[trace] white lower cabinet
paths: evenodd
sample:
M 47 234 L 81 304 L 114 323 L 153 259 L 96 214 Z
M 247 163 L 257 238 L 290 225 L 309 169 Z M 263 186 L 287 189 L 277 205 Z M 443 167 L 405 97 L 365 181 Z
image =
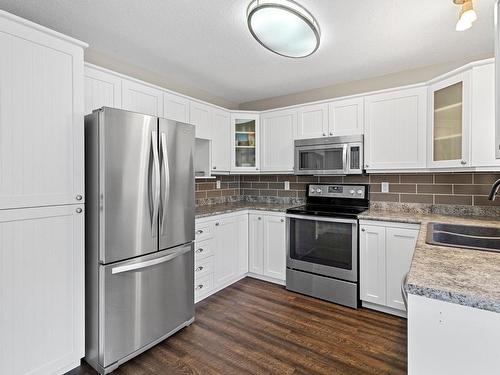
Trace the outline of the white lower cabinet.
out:
M 6 210 L 0 210 L 0 360 L 2 364 L 1 374 L 57 374 L 64 373 L 77 366 L 84 355 L 84 219 L 83 206 L 67 206 Z
M 419 225 L 411 224 L 367 221 L 360 221 L 360 298 L 365 306 L 379 309 L 383 311 L 400 315 L 405 309 L 401 289 L 402 279 L 409 270 L 419 231 Z
M 285 217 L 283 214 L 254 212 L 249 213 L 249 271 L 251 275 L 263 276 L 265 278 L 269 278 L 285 282 L 286 277 L 286 230 Z

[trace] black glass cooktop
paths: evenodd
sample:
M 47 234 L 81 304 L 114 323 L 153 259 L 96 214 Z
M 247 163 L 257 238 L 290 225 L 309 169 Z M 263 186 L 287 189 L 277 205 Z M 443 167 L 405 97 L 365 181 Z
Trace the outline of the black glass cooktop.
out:
M 355 206 L 339 206 L 323 204 L 308 204 L 300 206 L 291 208 L 287 210 L 287 213 L 294 214 L 308 215 L 325 216 L 344 216 L 355 217 L 368 209 L 367 207 Z

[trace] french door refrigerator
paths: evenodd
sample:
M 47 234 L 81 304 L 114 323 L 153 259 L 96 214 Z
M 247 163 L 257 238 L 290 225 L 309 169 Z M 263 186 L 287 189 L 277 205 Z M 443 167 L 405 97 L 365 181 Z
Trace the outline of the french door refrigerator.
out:
M 194 126 L 151 116 L 104 107 L 85 117 L 86 189 L 86 361 L 101 373 L 111 372 L 124 362 L 156 344 L 190 323 L 194 320 L 194 255 L 193 251 L 195 206 L 194 199 Z

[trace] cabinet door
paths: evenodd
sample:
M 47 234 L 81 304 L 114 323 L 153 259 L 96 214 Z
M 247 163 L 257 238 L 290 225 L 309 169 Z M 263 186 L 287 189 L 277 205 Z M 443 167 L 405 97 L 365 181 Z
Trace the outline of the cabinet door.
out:
M 215 174 L 219 172 L 229 172 L 230 168 L 230 159 L 231 145 L 230 141 L 231 137 L 231 124 L 230 113 L 226 111 L 215 109 L 213 115 L 212 148 L 211 146 L 212 154 L 212 174 Z
M 260 169 L 260 123 L 258 114 L 242 112 L 244 113 L 231 113 L 231 172 L 248 172 L 257 173 Z
M 7 21 L 0 23 L 0 49 L 4 52 L 0 61 L 0 209 L 23 207 L 70 204 L 78 203 L 77 196 L 83 196 L 84 189 L 83 134 L 83 50 L 70 45 L 66 50 L 66 44 L 58 40 L 51 43 L 47 33 L 39 36 L 32 30 L 26 31 L 16 22 L 14 31 L 20 31 L 20 36 L 13 35 L 12 30 L 6 29 Z
M 295 109 L 268 113 L 261 115 L 261 143 L 262 147 L 261 167 L 261 171 L 293 172 L 294 162 L 294 137 L 296 126 L 296 119 L 297 117 Z
M 429 167 L 464 167 L 470 165 L 469 142 L 469 138 L 471 115 L 470 105 L 471 87 L 471 72 L 468 71 L 434 84 L 429 87 L 429 105 L 430 109 L 429 124 Z
M 163 117 L 163 92 L 160 90 L 150 86 L 136 82 L 124 79 L 122 82 L 122 103 L 123 109 L 131 111 L 154 116 Z
M 386 304 L 386 257 L 385 253 L 386 239 L 386 232 L 384 227 L 366 225 L 362 225 L 360 233 L 360 296 L 361 300 L 382 305 Z
M 317 104 L 315 105 L 303 106 L 298 109 L 298 122 L 296 138 L 299 139 L 323 137 L 328 135 L 328 104 Z
M 366 170 L 384 169 L 424 168 L 426 164 L 426 87 L 408 89 L 374 95 L 365 97 L 365 166 Z
M 261 275 L 264 273 L 263 267 L 264 261 L 264 226 L 261 214 L 249 214 L 249 272 Z
M 495 67 L 493 63 L 472 68 L 472 103 L 471 142 L 471 162 L 473 167 L 479 167 L 500 166 L 500 159 L 496 159 L 495 152 Z
M 189 99 L 174 94 L 169 92 L 163 92 L 163 116 L 164 118 L 185 123 L 189 123 Z
M 386 228 L 386 270 L 387 274 L 386 279 L 386 289 L 387 293 L 386 298 L 386 302 L 387 306 L 401 310 L 405 310 L 403 299 L 401 292 L 401 285 L 403 277 L 409 272 L 411 262 L 416 244 L 418 234 L 418 230 L 398 228 Z
M 84 353 L 84 214 L 75 211 L 84 207 L 73 205 L 0 211 L 0 301 L 0 338 L 2 373 L 9 374 L 47 374 L 64 373 L 77 365 Z
M 218 220 L 215 222 L 214 239 L 215 244 L 214 265 L 214 283 L 215 289 L 226 285 L 236 278 L 239 269 L 238 256 L 238 241 L 241 241 L 238 237 L 238 223 L 236 217 L 231 217 Z
M 213 110 L 210 106 L 194 101 L 190 101 L 190 123 L 196 126 L 196 138 L 212 139 L 212 114 Z
M 117 76 L 98 69 L 87 66 L 86 65 L 84 70 L 85 74 L 84 82 L 85 84 L 85 100 L 84 113 L 89 114 L 94 110 L 105 106 L 113 108 L 121 108 L 121 78 Z
M 281 280 L 286 280 L 286 228 L 284 216 L 264 216 L 264 250 L 263 275 Z
M 248 214 L 244 214 L 237 217 L 238 233 L 237 247 L 238 253 L 238 276 L 242 276 L 248 273 L 249 253 L 249 243 L 248 228 L 249 230 L 248 222 Z
M 335 136 L 354 135 L 363 134 L 364 126 L 364 98 L 356 98 L 352 99 L 340 100 L 329 103 L 329 136 Z

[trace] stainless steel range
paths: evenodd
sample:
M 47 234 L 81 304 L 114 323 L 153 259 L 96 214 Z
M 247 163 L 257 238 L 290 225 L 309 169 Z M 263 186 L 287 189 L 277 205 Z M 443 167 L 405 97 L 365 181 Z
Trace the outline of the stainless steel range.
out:
M 307 190 L 306 205 L 292 208 L 287 210 L 287 258 L 286 285 L 287 289 L 351 307 L 357 308 L 359 299 L 359 271 L 358 260 L 359 250 L 358 215 L 369 207 L 369 185 L 327 184 L 309 184 Z

